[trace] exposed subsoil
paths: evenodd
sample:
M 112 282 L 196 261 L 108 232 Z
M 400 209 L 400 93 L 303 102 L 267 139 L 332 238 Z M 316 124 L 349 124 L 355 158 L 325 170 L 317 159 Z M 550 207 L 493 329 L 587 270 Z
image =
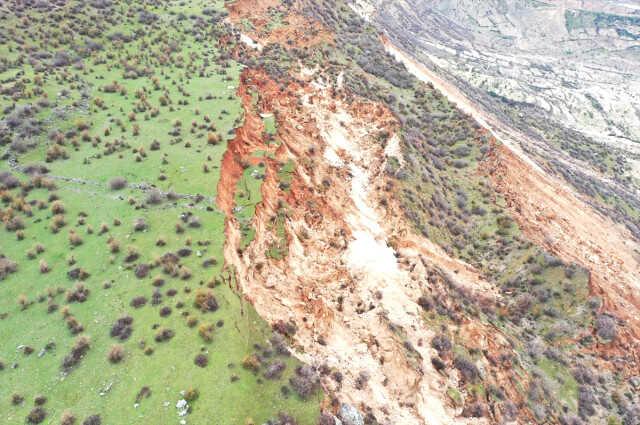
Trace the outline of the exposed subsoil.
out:
M 218 194 L 221 207 L 227 212 L 225 259 L 228 267 L 234 268 L 241 290 L 265 319 L 272 323 L 292 321 L 299 326 L 293 340 L 300 358 L 313 365 L 327 365 L 343 375 L 340 384 L 327 375 L 323 380 L 324 389 L 342 402 L 349 402 L 365 412 L 370 411 L 382 424 L 421 423 L 438 424 L 482 422 L 484 420 L 459 417 L 461 411 L 451 406 L 445 393 L 448 386 L 457 387 L 458 374 L 450 373 L 448 378 L 436 372 L 430 360 L 436 354 L 429 344 L 434 334 L 427 326 L 417 300 L 422 294 L 440 295 L 447 292 L 446 280 L 472 296 L 484 298 L 491 304 L 498 296 L 496 290 L 470 266 L 447 256 L 440 248 L 410 230 L 393 198 L 393 183 L 385 176 L 386 152 L 391 155 L 398 154 L 396 148 L 385 149 L 392 142 L 398 126 L 390 112 L 380 105 L 364 102 L 348 103 L 331 95 L 333 91 L 326 82 L 318 81 L 301 86 L 291 85 L 283 92 L 278 85 L 259 72 L 244 71 L 239 91 L 244 101 L 246 122 L 225 154 Z M 262 192 L 263 201 L 257 206 L 253 224 L 256 230 L 255 240 L 242 252 L 238 251 L 240 232 L 230 212 L 233 208 L 233 193 L 241 168 L 239 164 L 256 148 L 269 150 L 269 146 L 260 143 L 259 113 L 275 113 L 278 126 L 277 139 L 283 143 L 273 153 L 276 159 L 267 163 Z M 495 328 L 461 319 L 459 335 L 465 342 L 498 358 L 501 353 L 510 352 L 509 344 Z M 265 254 L 276 238 L 273 224 L 278 210 L 286 210 L 287 256 L 279 261 Z M 495 381 L 517 402 L 519 396 L 508 364 L 484 364 Z M 282 190 L 277 179 L 278 164 L 294 158 L 296 166 L 290 190 Z M 255 112 L 246 94 L 248 85 L 260 94 L 259 110 Z M 380 134 L 390 135 L 385 144 Z
M 241 28 L 243 33 L 259 46 L 265 46 L 272 43 L 277 43 L 286 48 L 296 47 L 301 48 L 312 46 L 325 42 L 331 43 L 333 39 L 330 33 L 319 24 L 309 19 L 302 14 L 297 12 L 294 7 L 284 8 L 279 0 L 238 0 L 227 5 L 229 13 L 229 20 L 239 28 Z M 278 12 L 282 15 L 280 24 L 270 25 Z M 249 30 L 242 27 L 247 21 L 253 27 Z
M 461 377 L 450 368 L 447 376 L 437 373 L 430 360 L 437 353 L 428 345 L 437 330 L 425 323 L 425 314 L 416 302 L 421 295 L 452 300 L 452 290 L 480 300 L 480 304 L 495 305 L 501 302 L 498 291 L 469 265 L 446 254 L 439 246 L 412 231 L 394 198 L 395 184 L 384 173 L 387 158 L 394 156 L 403 164 L 397 121 L 382 105 L 342 97 L 341 81 L 322 81 L 316 70 L 305 69 L 284 89 L 260 71 L 244 70 L 238 91 L 243 101 L 245 120 L 223 157 L 217 202 L 226 215 L 225 261 L 246 299 L 272 324 L 294 322 L 299 330 L 291 336 L 296 355 L 311 365 L 325 365 L 342 375 L 341 381 L 324 375 L 321 383 L 332 399 L 350 403 L 384 424 L 424 423 L 437 424 L 500 422 L 505 418 L 498 408 L 485 413 L 485 419 L 464 418 L 462 406 L 455 406 L 445 393 L 448 387 L 457 388 Z M 615 344 L 595 347 L 606 357 L 617 358 L 616 367 L 628 375 L 638 365 L 640 313 L 640 251 L 628 231 L 597 213 L 558 179 L 548 175 L 512 143 L 495 143 L 483 167 L 528 239 L 565 260 L 582 265 L 591 272 L 591 292 L 604 298 L 602 310 L 618 317 L 622 326 Z M 524 405 L 519 388 L 526 388 L 526 376 L 516 375 L 509 360 L 514 354 L 505 336 L 492 326 L 469 319 L 460 311 L 455 323 L 457 342 L 484 354 L 478 365 L 485 373 L 484 381 L 496 384 L 515 405 Z M 229 5 L 230 20 L 239 26 L 246 18 L 254 27 L 248 34 L 259 46 L 296 39 L 295 47 L 331 40 L 322 28 L 315 28 L 294 12 L 284 17 L 289 22 L 280 33 L 266 27 L 279 2 L 242 0 Z M 261 187 L 262 202 L 257 205 L 254 220 L 255 238 L 244 251 L 239 250 L 241 234 L 233 213 L 236 186 L 246 163 L 265 162 L 265 178 Z M 280 240 L 276 218 L 284 214 L 287 251 L 280 260 L 266 254 Z M 447 89 L 446 82 L 437 79 L 435 86 L 475 118 L 478 112 L 470 101 Z M 277 122 L 277 144 L 266 143 L 261 116 L 273 112 Z M 280 166 L 290 159 L 296 164 L 290 186 L 284 188 L 278 180 Z M 252 155 L 259 150 L 268 153 L 271 159 Z M 258 104 L 254 106 L 250 92 L 259 94 Z M 521 410 L 519 420 L 526 421 L 527 409 Z M 479 120 L 489 130 L 495 124 Z M 327 402 L 326 407 L 335 411 L 337 405 Z M 294 33 L 304 27 L 306 36 Z

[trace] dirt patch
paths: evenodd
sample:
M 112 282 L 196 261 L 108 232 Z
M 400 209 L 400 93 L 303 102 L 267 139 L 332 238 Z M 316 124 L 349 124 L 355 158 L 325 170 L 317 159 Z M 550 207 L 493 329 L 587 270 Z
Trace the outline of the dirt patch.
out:
M 319 23 L 311 20 L 296 10 L 296 7 L 283 7 L 280 1 L 276 0 L 259 1 L 253 0 L 238 0 L 226 5 L 229 12 L 229 20 L 241 30 L 243 34 L 259 46 L 265 46 L 272 43 L 277 43 L 286 48 L 303 48 L 325 43 L 332 43 L 333 39 L 331 33 Z

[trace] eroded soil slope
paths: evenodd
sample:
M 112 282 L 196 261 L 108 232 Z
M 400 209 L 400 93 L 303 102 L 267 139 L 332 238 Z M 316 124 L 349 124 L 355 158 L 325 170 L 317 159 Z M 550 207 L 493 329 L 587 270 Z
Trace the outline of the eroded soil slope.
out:
M 548 174 L 522 151 L 519 144 L 526 136 L 486 114 L 456 88 L 413 60 L 385 38 L 383 41 L 387 50 L 408 66 L 409 71 L 422 80 L 431 83 L 463 110 L 472 116 L 498 140 L 484 163 L 484 171 L 490 176 L 496 190 L 504 196 L 513 215 L 528 238 L 569 263 L 580 264 L 591 272 L 591 288 L 593 293 L 602 296 L 605 301 L 604 310 L 613 312 L 627 323 L 626 330 L 634 335 L 628 345 L 637 360 L 640 356 L 637 331 L 640 327 L 640 246 L 633 236 L 625 227 L 598 213 L 568 186 L 566 182 Z
M 637 396 L 630 392 L 638 361 L 638 247 L 629 231 L 593 210 L 588 203 L 522 152 L 487 135 L 495 123 L 484 119 L 469 99 L 442 100 L 434 85 L 448 95 L 446 82 L 419 75 L 419 79 L 434 84 L 422 85 L 389 64 L 382 47 L 371 48 L 372 61 L 387 63 L 386 74 L 364 60 L 358 69 L 340 54 L 373 45 L 371 39 L 352 46 L 304 13 L 301 5 L 259 4 L 241 0 L 232 4 L 230 22 L 239 27 L 248 19 L 255 29 L 238 28 L 248 40 L 231 54 L 248 57 L 238 93 L 243 100 L 244 122 L 225 152 L 217 199 L 226 216 L 225 263 L 244 295 L 269 322 L 295 346 L 295 354 L 317 370 L 326 393 L 325 414 L 340 416 L 345 403 L 357 407 L 369 423 L 498 423 L 503 421 L 569 423 L 607 418 L 615 403 L 619 417 L 633 421 Z M 248 171 L 260 180 L 260 196 L 249 226 L 240 218 L 245 207 L 239 204 Z M 281 33 L 305 35 L 288 39 L 286 50 L 275 45 L 273 15 L 290 17 Z M 425 197 L 415 204 L 431 209 L 429 226 L 420 226 L 405 197 Z M 370 93 L 377 87 L 414 88 L 419 94 L 414 98 Z M 452 140 L 436 139 L 427 127 L 442 129 L 437 119 L 452 119 Z M 483 224 L 477 240 L 463 240 L 471 234 L 456 222 L 473 229 L 473 223 Z M 448 239 L 432 232 L 439 223 L 454 235 Z M 452 106 L 461 101 L 463 110 L 478 118 L 479 126 Z M 467 161 L 448 159 L 446 149 L 467 157 Z M 456 193 L 457 211 L 443 197 L 448 193 Z M 313 10 L 330 22 L 337 17 L 326 10 Z M 410 117 L 426 117 L 422 129 Z M 424 154 L 418 161 L 406 152 Z M 406 182 L 417 182 L 418 194 Z
M 527 164 L 505 146 L 497 146 L 487 161 L 486 168 L 497 190 L 504 195 L 513 214 L 526 235 L 538 244 L 568 262 L 580 264 L 591 272 L 590 287 L 592 294 L 599 296 L 604 300 L 602 310 L 613 314 L 623 322 L 623 333 L 627 336 L 621 348 L 633 356 L 637 365 L 640 360 L 639 330 L 640 324 L 640 247 L 626 228 L 597 213 L 582 200 L 564 186 L 563 182 L 542 174 Z
M 434 350 L 428 343 L 436 333 L 426 325 L 418 301 L 423 294 L 446 293 L 445 279 L 492 303 L 497 296 L 494 288 L 469 266 L 448 256 L 444 251 L 426 239 L 415 235 L 404 222 L 393 197 L 393 187 L 384 174 L 387 153 L 394 154 L 398 127 L 397 122 L 383 106 L 365 102 L 348 103 L 332 96 L 334 88 L 321 81 L 289 86 L 283 94 L 265 74 L 245 72 L 240 90 L 245 103 L 245 123 L 227 150 L 219 191 L 219 202 L 228 213 L 227 230 L 229 241 L 225 249 L 226 262 L 237 271 L 237 279 L 243 291 L 261 315 L 272 323 L 293 322 L 299 327 L 292 341 L 300 348 L 299 355 L 310 364 L 327 366 L 334 373 L 323 378 L 323 385 L 341 402 L 348 402 L 388 423 L 466 423 L 471 419 L 455 419 L 458 413 L 446 400 L 447 379 L 437 373 L 431 362 Z M 253 225 L 257 228 L 255 238 L 245 250 L 239 250 L 241 235 L 233 217 L 230 191 L 241 169 L 240 163 L 261 150 L 269 150 L 275 159 L 268 161 L 262 189 L 263 202 L 258 205 Z M 507 341 L 488 326 L 469 322 L 461 324 L 461 331 L 479 347 L 493 352 L 510 351 Z M 278 138 L 283 142 L 277 149 L 260 141 L 259 113 L 274 113 L 278 118 Z M 275 228 L 281 214 L 285 215 L 283 226 L 289 253 L 281 260 L 269 257 L 270 248 L 279 236 Z M 277 180 L 278 166 L 292 159 L 296 165 L 290 188 L 284 190 Z M 259 110 L 254 110 L 247 95 L 250 86 L 260 93 Z M 499 371 L 495 377 L 510 384 L 508 374 Z

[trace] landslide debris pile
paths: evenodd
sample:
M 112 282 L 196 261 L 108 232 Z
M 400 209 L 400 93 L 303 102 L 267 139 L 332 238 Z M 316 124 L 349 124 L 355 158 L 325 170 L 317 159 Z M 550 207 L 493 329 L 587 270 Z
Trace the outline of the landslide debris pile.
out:
M 218 191 L 238 186 L 241 191 L 223 195 L 227 210 L 225 259 L 236 270 L 240 287 L 262 316 L 283 329 L 295 324 L 296 332 L 287 334 L 301 358 L 319 367 L 320 380 L 331 401 L 327 414 L 338 414 L 345 401 L 359 409 L 366 421 L 389 423 L 521 422 L 596 423 L 603 421 L 636 422 L 638 397 L 635 378 L 639 352 L 637 322 L 637 242 L 627 230 L 600 215 L 571 192 L 558 177 L 551 177 L 505 147 L 430 84 L 420 82 L 387 54 L 377 32 L 343 2 L 310 2 L 257 6 L 251 2 L 234 2 L 229 17 L 244 39 L 235 55 L 249 67 L 242 74 L 245 121 L 225 157 L 230 178 Z M 283 25 L 306 22 L 307 34 L 282 44 L 274 43 L 273 16 Z M 242 179 L 248 172 L 262 179 L 258 197 Z M 611 237 L 605 241 L 592 232 L 595 225 L 608 229 Z M 249 195 L 253 214 L 250 220 L 242 216 Z M 527 184 L 525 179 L 544 178 L 542 185 Z M 576 217 L 569 215 L 569 205 L 582 212 Z

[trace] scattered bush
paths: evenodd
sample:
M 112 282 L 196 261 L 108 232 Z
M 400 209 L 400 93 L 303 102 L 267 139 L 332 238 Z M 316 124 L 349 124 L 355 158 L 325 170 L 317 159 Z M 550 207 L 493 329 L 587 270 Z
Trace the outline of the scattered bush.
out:
M 212 290 L 208 289 L 200 288 L 196 292 L 195 297 L 194 306 L 204 312 L 215 312 L 218 308 L 218 304 Z
M 320 417 L 319 421 L 319 425 L 336 425 L 336 421 L 334 416 L 332 414 L 326 413 L 323 412 Z
M 115 254 L 119 252 L 120 250 L 120 245 L 118 241 L 114 239 L 111 239 L 108 243 L 109 247 L 109 251 L 113 254 Z
M 74 287 L 72 290 L 68 290 L 66 294 L 66 298 L 67 302 L 75 302 L 82 303 L 86 301 L 91 291 L 86 287 L 84 283 L 79 282 L 74 285 Z
M 17 299 L 17 302 L 21 309 L 22 310 L 26 310 L 29 306 L 31 304 L 28 299 L 28 297 L 24 294 L 20 294 Z
M 190 388 L 186 390 L 184 395 L 184 399 L 189 402 L 193 402 L 199 398 L 199 392 L 196 388 L 190 387 Z
M 160 191 L 156 190 L 151 190 L 148 194 L 146 198 L 146 203 L 151 205 L 155 205 L 159 204 L 164 200 L 164 196 Z
M 133 322 L 133 318 L 129 316 L 123 316 L 116 321 L 113 325 L 110 332 L 111 337 L 121 339 L 119 340 L 123 341 L 127 340 L 130 336 L 133 330 L 132 326 Z
M 75 415 L 71 412 L 67 410 L 62 413 L 60 420 L 60 425 L 73 425 L 76 423 L 76 419 Z
M 251 371 L 256 372 L 260 369 L 261 363 L 261 362 L 257 355 L 253 354 L 248 356 L 247 356 L 243 359 L 242 364 L 243 368 Z
M 51 205 L 51 212 L 56 215 L 59 214 L 63 214 L 65 213 L 65 209 L 64 204 L 59 200 L 55 200 Z
M 110 362 L 114 364 L 121 362 L 124 358 L 125 352 L 123 345 L 115 344 L 110 348 L 108 352 L 107 357 L 109 361 Z
M 83 242 L 82 238 L 73 230 L 72 229 L 69 233 L 69 243 L 74 247 L 81 245 Z
M 91 276 L 90 275 L 87 271 L 82 268 L 78 267 L 72 269 L 67 272 L 67 277 L 72 280 L 84 280 Z
M 63 371 L 68 371 L 77 365 L 88 351 L 90 348 L 90 339 L 85 336 L 79 336 L 76 340 L 74 345 L 68 355 L 64 357 L 62 364 Z
M 180 278 L 183 280 L 187 280 L 191 278 L 192 274 L 191 270 L 188 267 L 184 266 L 180 266 L 179 271 Z M 209 299 L 207 306 L 208 311 L 215 311 L 217 308 L 217 302 L 214 297 L 213 300 Z
M 125 262 L 129 263 L 133 262 L 139 258 L 139 254 L 136 248 L 132 246 L 130 246 L 127 251 L 127 255 L 124 260 L 125 260 Z
M 149 398 L 151 395 L 151 390 L 148 386 L 143 386 L 140 390 L 136 396 L 136 403 L 140 403 L 144 398 Z
M 43 259 L 39 261 L 39 267 L 40 273 L 45 274 L 49 272 L 50 270 L 48 263 Z
M 202 339 L 206 342 L 210 342 L 213 340 L 213 336 L 214 326 L 211 324 L 209 324 L 204 323 L 199 326 L 198 331 L 199 334 Z M 195 320 L 194 327 L 197 322 L 196 318 Z
M 274 421 L 269 421 L 271 422 L 275 425 L 298 425 L 298 423 L 295 419 L 295 418 L 288 414 L 284 412 L 279 412 L 278 415 L 277 419 Z M 370 419 L 364 423 L 373 423 Z
M 139 279 L 145 278 L 148 274 L 150 269 L 149 265 L 145 263 L 141 263 L 136 266 L 134 274 Z
M 279 320 L 272 325 L 273 330 L 279 334 L 289 337 L 292 337 L 297 332 L 297 328 L 296 324 L 292 321 L 284 322 L 283 320 Z
M 370 378 L 370 375 L 365 371 L 360 371 L 355 381 L 355 385 L 356 389 L 361 390 L 365 388 Z
M 439 334 L 434 337 L 431 342 L 431 346 L 442 356 L 444 352 L 445 353 L 450 351 L 452 347 L 452 343 L 447 336 L 443 334 Z
M 101 415 L 92 415 L 88 417 L 83 421 L 82 425 L 102 425 Z
M 13 393 L 11 399 L 11 401 L 12 405 L 17 406 L 23 403 L 24 401 L 24 397 L 21 395 L 17 393 Z
M 70 315 L 65 318 L 65 321 L 69 330 L 70 330 L 72 335 L 76 335 L 84 331 L 84 327 L 83 326 L 74 316 Z
M 196 326 L 198 323 L 198 319 L 194 316 L 189 316 L 187 319 L 186 323 L 188 327 L 192 328 Z
M 127 180 L 123 177 L 115 177 L 111 179 L 110 179 L 108 183 L 108 187 L 112 190 L 120 190 L 124 189 L 127 185 Z
M 98 235 L 102 235 L 108 232 L 109 230 L 109 228 L 107 224 L 105 223 L 101 223 L 99 228 Z
M 148 226 L 146 222 L 143 218 L 137 218 L 134 222 L 134 227 L 133 225 L 134 231 L 138 231 L 136 232 L 147 230 Z
M 282 374 L 286 368 L 286 364 L 279 360 L 275 360 L 267 367 L 264 373 L 264 377 L 268 379 L 272 379 L 272 380 L 281 378 Z
M 301 398 L 306 399 L 310 397 L 319 387 L 320 381 L 319 377 L 314 368 L 307 365 L 296 368 L 296 374 L 290 380 L 290 384 L 292 387 Z
M 483 404 L 478 402 L 474 402 L 466 405 L 463 410 L 462 415 L 464 417 L 478 418 L 487 416 L 488 412 L 487 407 Z
M 197 356 L 196 354 L 194 361 L 195 365 L 196 365 L 202 368 L 206 367 L 208 364 L 208 358 L 206 355 L 202 354 L 198 354 Z
M 43 408 L 39 406 L 31 410 L 27 417 L 27 423 L 32 424 L 38 424 L 42 422 L 43 422 L 47 415 L 47 413 L 44 408 Z
M 0 173 L 0 188 L 3 189 L 13 189 L 17 188 L 20 184 L 20 183 L 19 179 L 9 172 L 5 171 L 1 172 Z
M 467 382 L 475 382 L 479 378 L 480 374 L 479 370 L 476 366 L 471 360 L 459 355 L 454 358 L 454 364 L 455 368 L 459 371 L 463 379 Z
M 573 371 L 573 375 L 575 379 L 579 384 L 592 385 L 596 384 L 596 378 L 593 372 L 588 368 L 582 365 L 578 365 Z
M 188 226 L 192 228 L 199 228 L 201 227 L 201 223 L 200 218 L 196 216 L 192 216 L 189 221 Z
M 418 299 L 417 303 L 423 310 L 428 311 L 432 309 L 433 307 L 433 303 L 429 297 L 425 296 L 420 296 Z
M 592 389 L 586 386 L 582 385 L 578 389 L 578 414 L 585 420 L 596 413 L 596 407 L 598 403 L 597 399 Z
M 4 279 L 9 275 L 16 272 L 18 267 L 16 263 L 8 258 L 1 254 L 0 255 L 0 280 Z
M 287 346 L 285 338 L 282 334 L 274 332 L 269 340 L 276 353 L 280 355 L 289 356 L 290 352 Z M 224 322 L 220 321 L 218 323 L 220 327 Z
M 162 300 L 162 295 L 160 291 L 156 289 L 153 293 L 152 296 L 151 300 L 151 304 L 155 306 L 161 304 Z
M 595 324 L 597 335 L 604 340 L 611 341 L 616 338 L 617 332 L 617 326 L 615 318 L 607 314 L 600 314 L 596 319 Z
M 446 369 L 446 365 L 440 358 L 436 357 L 432 357 L 431 360 L 431 362 L 433 366 L 438 372 L 442 371 Z
M 156 342 L 163 342 L 168 341 L 173 338 L 175 334 L 173 330 L 166 328 L 160 328 L 157 332 L 154 338 Z
M 140 308 L 146 305 L 147 301 L 148 301 L 146 297 L 142 296 L 138 296 L 138 297 L 133 298 L 130 303 L 130 306 L 136 308 Z
M 25 227 L 24 222 L 20 217 L 16 216 L 15 216 L 5 222 L 5 229 L 10 232 L 24 229 Z

